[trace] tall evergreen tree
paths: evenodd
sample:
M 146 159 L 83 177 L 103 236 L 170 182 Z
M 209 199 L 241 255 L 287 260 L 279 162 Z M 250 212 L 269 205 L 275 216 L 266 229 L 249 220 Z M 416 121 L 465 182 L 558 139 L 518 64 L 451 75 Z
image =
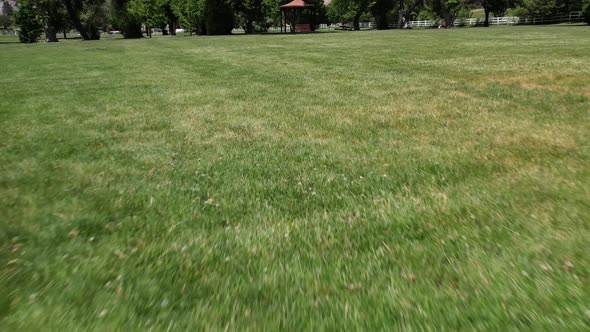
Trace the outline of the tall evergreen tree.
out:
M 43 26 L 41 18 L 39 14 L 39 6 L 33 1 L 22 1 L 19 5 L 19 9 L 16 13 L 15 18 L 15 23 L 20 29 L 18 33 L 19 35 L 19 40 L 23 43 L 34 43 L 38 41 L 43 32 Z

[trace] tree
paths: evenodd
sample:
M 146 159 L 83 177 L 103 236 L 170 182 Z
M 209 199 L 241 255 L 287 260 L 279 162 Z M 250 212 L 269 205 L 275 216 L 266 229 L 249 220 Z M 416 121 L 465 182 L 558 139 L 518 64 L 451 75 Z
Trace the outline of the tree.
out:
M 328 21 L 326 4 L 325 6 L 324 1 L 325 0 L 305 0 L 305 2 L 311 3 L 314 5 L 315 9 L 315 20 L 312 24 L 318 25 L 321 23 L 325 23 Z
M 204 14 L 205 10 L 205 4 L 204 0 L 172 0 L 171 7 L 180 22 L 186 30 L 188 30 L 191 35 L 194 31 L 200 34 L 206 34 Z
M 480 4 L 484 11 L 484 27 L 489 27 L 489 14 L 492 9 L 492 3 L 497 1 L 499 0 L 478 0 L 476 1 Z M 500 0 L 498 1 L 502 1 L 504 0 Z
M 360 30 L 360 18 L 362 14 L 366 11 L 370 3 L 370 0 L 353 0 L 353 1 L 356 6 L 356 10 L 355 14 L 353 18 L 353 30 L 357 31 Z
M 62 0 L 64 4 L 69 19 L 72 25 L 80 34 L 84 40 L 96 40 L 100 39 L 100 27 L 104 26 L 107 20 L 106 18 L 107 8 L 106 3 L 102 0 Z
M 521 3 L 519 0 L 493 0 L 492 3 L 491 10 L 495 17 L 500 17 L 504 16 L 509 8 L 513 8 L 517 6 Z
M 544 0 L 523 0 L 523 7 L 526 9 L 527 15 L 534 16 L 547 16 L 564 15 L 568 14 L 572 11 L 582 10 L 582 0 L 554 0 L 550 1 Z
M 151 28 L 153 27 L 160 26 L 165 20 L 163 12 L 161 9 L 162 0 L 130 0 L 128 4 L 128 11 L 132 16 L 140 18 L 145 25 L 146 29 L 146 34 L 151 38 Z
M 377 29 L 386 29 L 389 27 L 388 20 L 388 15 L 396 6 L 397 1 L 391 0 L 375 0 L 371 5 L 370 11 L 373 16 L 374 17 Z
M 207 34 L 212 35 L 221 35 L 230 34 L 233 28 L 234 14 L 231 4 L 228 0 L 205 0 L 205 17 Z
M 404 12 L 408 20 L 431 20 L 435 18 L 436 14 L 434 14 L 431 8 L 427 6 L 424 0 L 404 0 Z
M 500 17 L 504 15 L 508 9 L 508 8 L 516 6 L 519 0 L 477 0 L 475 1 L 469 1 L 468 4 L 478 4 L 483 8 L 484 12 L 484 26 L 489 28 L 489 14 L 493 12 L 496 17 Z
M 583 12 L 582 14 L 584 18 L 584 21 L 588 24 L 590 24 L 590 0 L 587 0 L 583 7 Z
M 266 4 L 264 0 L 233 0 L 233 6 L 236 13 L 241 19 L 245 33 L 253 33 L 255 29 L 255 23 L 260 23 L 264 21 L 266 16 L 267 12 Z
M 430 0 L 430 5 L 432 9 L 438 16 L 444 20 L 446 27 L 452 27 L 454 23 L 456 17 L 459 12 L 464 5 L 462 0 Z
M 110 13 L 111 22 L 116 30 L 120 30 L 124 38 L 142 38 L 143 36 L 141 28 L 141 18 L 133 14 L 128 11 L 128 5 L 131 0 L 112 0 L 111 4 Z
M 0 15 L 0 28 L 5 29 L 7 29 L 12 26 L 13 22 L 13 21 L 12 17 L 5 15 Z
M 8 17 L 12 17 L 14 14 L 14 10 L 12 6 L 8 1 L 4 1 L 3 3 L 2 12 L 3 15 Z
M 172 0 L 163 0 L 160 5 L 163 13 L 164 19 L 161 23 L 161 27 L 164 35 L 168 33 L 172 35 L 176 35 L 176 28 L 178 24 L 179 18 L 174 11 L 172 4 Z M 168 25 L 169 31 L 166 30 L 166 25 Z
M 352 21 L 354 30 L 360 30 L 360 19 L 362 15 L 366 13 L 369 7 L 372 2 L 371 0 L 335 0 L 329 4 L 329 14 L 330 18 L 336 21 Z
M 37 0 L 39 13 L 38 13 L 41 18 L 44 28 L 46 42 L 58 42 L 57 35 L 57 31 L 64 29 L 67 25 L 67 15 L 65 9 L 61 0 Z
M 19 35 L 19 40 L 23 43 L 33 43 L 37 42 L 43 32 L 43 27 L 42 22 L 38 14 L 38 8 L 34 1 L 22 1 L 19 5 L 19 9 L 15 15 L 15 23 L 20 29 L 18 33 Z

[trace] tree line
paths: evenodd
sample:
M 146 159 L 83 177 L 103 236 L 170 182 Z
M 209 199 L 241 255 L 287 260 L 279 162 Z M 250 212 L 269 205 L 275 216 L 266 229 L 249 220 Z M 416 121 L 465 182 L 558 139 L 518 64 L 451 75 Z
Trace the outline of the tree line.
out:
M 178 27 L 182 27 L 190 33 L 213 35 L 230 34 L 234 27 L 242 27 L 246 33 L 263 32 L 273 25 L 280 25 L 280 6 L 290 0 L 18 0 L 18 9 L 14 16 L 21 42 L 36 42 L 44 33 L 47 42 L 57 42 L 59 31 L 75 29 L 83 40 L 93 40 L 100 39 L 100 31 L 120 31 L 125 38 L 138 38 L 151 35 L 152 28 L 159 28 L 166 34 L 175 34 Z M 318 10 L 317 23 L 325 18 L 326 10 L 322 0 L 305 0 L 315 4 Z
M 351 22 L 354 30 L 359 30 L 359 21 L 373 21 L 377 29 L 387 29 L 391 23 L 396 23 L 410 20 L 442 20 L 446 26 L 453 26 L 454 21 L 458 18 L 470 18 L 473 9 L 483 9 L 483 26 L 489 26 L 489 18 L 491 14 L 497 17 L 505 16 L 509 10 L 516 16 L 531 16 L 535 17 L 546 16 L 568 15 L 570 12 L 583 10 L 586 22 L 590 25 L 590 0 L 401 0 L 353 0 L 333 0 L 327 8 L 329 20 L 335 22 Z
M 17 0 L 17 8 L 11 8 L 9 1 L 4 2 L 3 13 L 0 17 L 0 27 L 6 28 L 14 23 L 19 27 L 19 37 L 22 42 L 35 42 L 44 34 L 47 42 L 57 42 L 59 31 L 64 32 L 75 29 L 83 40 L 93 40 L 100 39 L 101 31 L 120 31 L 124 38 L 139 38 L 150 35 L 153 28 L 159 28 L 165 34 L 175 34 L 177 28 L 182 27 L 191 34 L 214 35 L 230 34 L 233 28 L 240 27 L 247 33 L 264 32 L 270 27 L 280 25 L 280 5 L 290 2 L 290 0 Z M 483 8 L 485 19 L 483 24 L 487 27 L 490 14 L 503 17 L 509 9 L 521 16 L 547 16 L 565 14 L 578 10 L 584 10 L 586 19 L 590 25 L 590 0 L 403 0 L 400 8 L 400 0 L 334 0 L 326 7 L 323 0 L 303 0 L 315 5 L 317 13 L 314 24 L 339 22 L 352 23 L 354 30 L 360 30 L 360 21 L 374 21 L 377 29 L 387 29 L 391 23 L 407 20 L 441 20 L 448 26 L 452 26 L 455 19 L 459 17 L 468 17 L 474 8 Z

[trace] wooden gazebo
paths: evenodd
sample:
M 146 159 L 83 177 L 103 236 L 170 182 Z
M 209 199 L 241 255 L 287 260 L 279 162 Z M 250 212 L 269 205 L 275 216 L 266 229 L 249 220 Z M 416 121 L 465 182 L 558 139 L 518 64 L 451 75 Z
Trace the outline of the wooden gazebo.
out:
M 311 32 L 315 31 L 315 20 L 316 10 L 314 4 L 310 2 L 306 2 L 305 0 L 291 0 L 293 1 L 280 6 L 281 12 L 281 32 L 287 32 L 287 25 L 290 24 L 290 32 L 294 33 L 297 32 Z

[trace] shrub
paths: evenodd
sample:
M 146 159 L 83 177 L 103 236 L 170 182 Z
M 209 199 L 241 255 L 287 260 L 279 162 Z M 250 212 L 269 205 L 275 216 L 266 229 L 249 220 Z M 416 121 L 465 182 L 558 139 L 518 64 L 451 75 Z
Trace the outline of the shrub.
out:
M 35 6 L 29 2 L 23 2 L 16 13 L 15 17 L 15 21 L 16 25 L 20 28 L 19 35 L 19 40 L 23 43 L 33 43 L 37 42 L 43 32 L 43 26 L 41 21 L 37 14 Z
M 8 29 L 12 24 L 12 19 L 10 16 L 4 15 L 0 15 L 0 28 L 4 29 Z

